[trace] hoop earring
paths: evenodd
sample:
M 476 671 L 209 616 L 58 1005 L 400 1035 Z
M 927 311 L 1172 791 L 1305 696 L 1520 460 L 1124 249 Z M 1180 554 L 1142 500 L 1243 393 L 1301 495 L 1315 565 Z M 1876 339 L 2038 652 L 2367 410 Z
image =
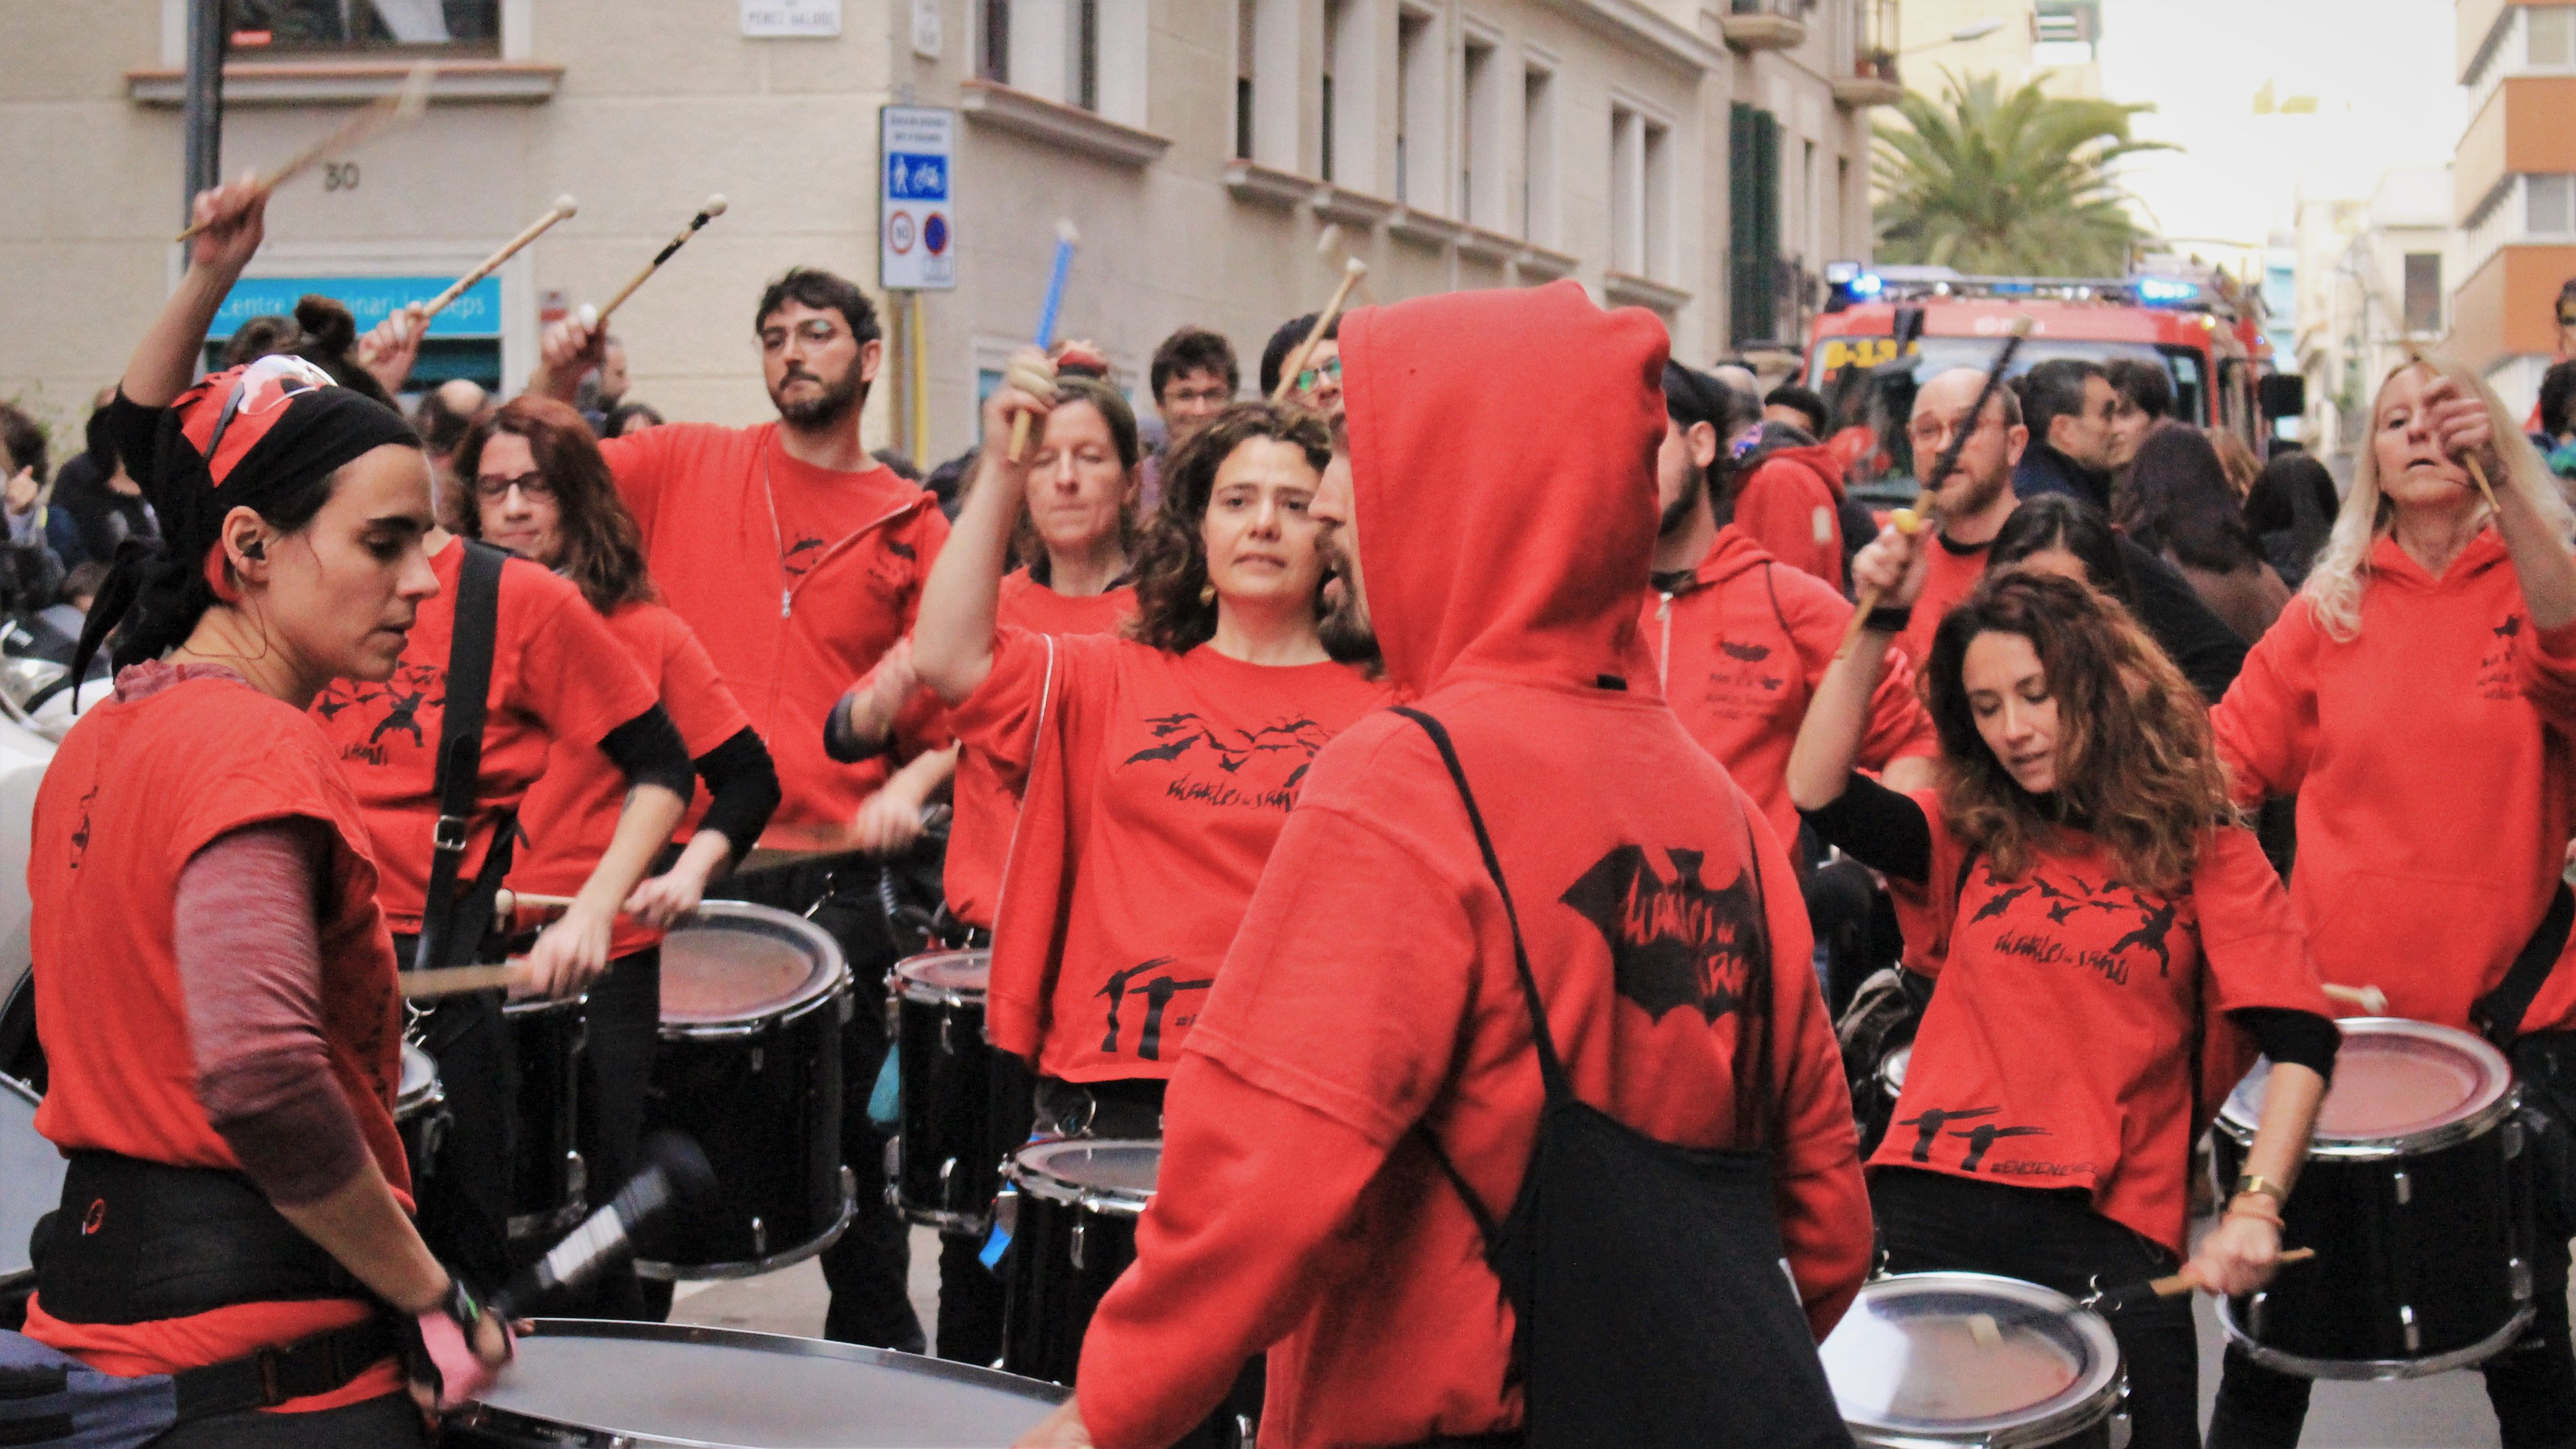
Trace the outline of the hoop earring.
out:
M 1198 596 L 1200 604 L 1204 606 L 1212 605 L 1217 597 L 1212 581 L 1203 584 Z

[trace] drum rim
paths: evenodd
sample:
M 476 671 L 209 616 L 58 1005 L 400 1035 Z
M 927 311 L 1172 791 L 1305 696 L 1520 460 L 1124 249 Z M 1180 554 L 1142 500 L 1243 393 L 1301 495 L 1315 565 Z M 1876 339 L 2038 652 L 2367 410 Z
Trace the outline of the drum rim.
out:
M 1071 1388 L 969 1364 L 826 1340 L 697 1325 L 541 1317 L 531 1323 L 525 1337 L 646 1340 L 688 1343 L 869 1364 L 1018 1395 L 1039 1406 L 1058 1406 L 1073 1396 Z M 619 1438 L 615 1442 L 669 1446 L 673 1449 L 740 1449 L 727 1443 L 655 1435 L 648 1432 L 548 1418 L 477 1399 L 463 1411 L 471 1425 L 529 1425 Z
M 713 1263 L 677 1262 L 637 1257 L 632 1266 L 639 1277 L 661 1281 L 677 1281 L 683 1279 L 738 1279 L 765 1275 L 822 1253 L 836 1243 L 854 1220 L 858 1208 L 855 1172 L 845 1163 L 840 1170 L 842 1205 L 836 1220 L 816 1239 L 759 1259 Z
M 2286 1352 L 2253 1339 L 2238 1323 L 2233 1309 L 2237 1300 L 2221 1298 L 2216 1306 L 2216 1316 L 2228 1341 L 2264 1367 L 2297 1377 L 2339 1381 L 2382 1381 L 2417 1378 L 2474 1366 L 2504 1351 L 2526 1329 L 2536 1312 L 2536 1306 L 2526 1300 L 2500 1330 L 2465 1347 L 2420 1358 L 2351 1360 L 2313 1358 Z
M 546 1017 L 573 1011 L 586 1011 L 587 991 L 575 997 L 563 999 L 531 997 L 504 1000 L 502 1011 L 505 1017 L 521 1018 Z
M 761 934 L 793 940 L 816 949 L 825 969 L 788 997 L 754 1011 L 725 1016 L 679 1019 L 659 1017 L 659 1031 L 664 1038 L 682 1039 L 701 1034 L 731 1036 L 798 1016 L 847 989 L 851 976 L 844 953 L 829 933 L 805 917 L 754 902 L 731 900 L 703 900 L 693 924 L 754 925 Z M 689 930 L 691 923 L 684 923 L 666 932 L 665 940 Z
M 921 953 L 898 960 L 888 973 L 888 984 L 901 1000 L 955 1008 L 984 1006 L 988 996 L 988 988 L 966 988 L 940 985 L 920 980 L 909 974 L 908 967 L 960 957 L 981 957 L 989 968 L 991 953 L 987 947 Z
M 1038 1197 L 1113 1216 L 1138 1217 L 1152 1201 L 1152 1190 L 1139 1195 L 1130 1189 L 1078 1183 L 1053 1172 L 1040 1163 L 1023 1163 L 1028 1156 L 1073 1148 L 1152 1148 L 1156 1154 L 1158 1170 L 1162 1139 L 1153 1138 L 1107 1138 L 1078 1136 L 1047 1139 L 1025 1145 L 1012 1153 L 1005 1167 L 1005 1180 Z
M 2518 1091 L 2510 1063 L 2492 1044 L 2470 1032 L 2433 1023 L 2393 1017 L 2341 1018 L 2336 1024 L 2343 1033 L 2406 1038 L 2457 1048 L 2486 1070 L 2487 1079 L 2475 1097 L 2452 1118 L 2411 1132 L 2373 1136 L 2313 1136 L 2307 1153 L 2311 1159 L 2377 1159 L 2428 1153 L 2476 1139 L 2497 1128 L 2517 1109 Z M 2217 1126 L 2241 1146 L 2251 1147 L 2257 1117 L 2242 1105 L 2248 1086 L 2259 1077 L 2267 1079 L 2271 1063 L 2263 1057 L 2229 1093 L 2218 1114 Z
M 1978 1443 L 2004 1449 L 2010 1446 L 2051 1444 L 2111 1417 L 2121 1404 L 2126 1366 L 2107 1320 L 2070 1296 L 2038 1284 L 1999 1275 L 1958 1271 L 1882 1275 L 1863 1284 L 1849 1312 L 1859 1310 L 1874 1290 L 1899 1285 L 1908 1292 L 1984 1292 L 2062 1314 L 2093 1353 L 2093 1364 L 2073 1385 L 2010 1418 L 2000 1416 L 1952 1421 L 1878 1420 L 1857 1415 L 1837 1400 L 1837 1408 L 1857 1437 L 1862 1431 L 1882 1437 L 1861 1441 L 1870 1444 Z
M 402 1060 L 408 1062 L 410 1052 L 416 1052 L 431 1065 L 429 1079 L 424 1089 L 416 1096 L 402 1088 L 399 1073 L 397 1077 L 394 1111 L 397 1120 L 444 1103 L 445 1095 L 436 1060 L 426 1049 L 406 1039 L 403 1043 L 404 1053 Z

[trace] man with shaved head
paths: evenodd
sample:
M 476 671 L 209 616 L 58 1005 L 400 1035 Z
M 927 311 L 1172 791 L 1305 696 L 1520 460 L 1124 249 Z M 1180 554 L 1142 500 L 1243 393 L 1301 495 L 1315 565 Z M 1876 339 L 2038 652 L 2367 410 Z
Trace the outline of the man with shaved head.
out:
M 1968 436 L 1952 469 L 1942 478 L 1924 480 L 1937 488 L 1932 520 L 1939 529 L 1928 555 L 1926 583 L 1893 645 L 1919 669 L 1942 615 L 1971 589 L 1984 569 L 1988 547 L 2019 503 L 2012 487 L 2013 472 L 2029 440 L 2017 397 L 2009 387 L 1997 388 L 1978 419 L 1967 417 L 1985 383 L 1980 369 L 1956 368 L 1936 375 L 1918 390 L 1907 430 L 1917 470 L 1930 470 L 1963 429 Z

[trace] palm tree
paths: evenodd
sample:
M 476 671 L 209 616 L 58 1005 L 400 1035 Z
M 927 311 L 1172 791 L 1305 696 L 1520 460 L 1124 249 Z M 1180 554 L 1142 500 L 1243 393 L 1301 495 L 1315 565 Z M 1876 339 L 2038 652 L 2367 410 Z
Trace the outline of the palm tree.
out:
M 2126 273 L 2132 248 L 2149 235 L 2125 210 L 2127 195 L 2110 174 L 2111 162 L 2134 152 L 2174 147 L 2132 139 L 2130 117 L 2153 106 L 2047 96 L 2034 81 L 2005 98 L 1992 74 L 1967 78 L 1951 75 L 1941 104 L 1909 92 L 1897 104 L 1907 127 L 1880 126 L 1873 170 L 1879 194 L 1876 217 L 1880 261 L 1953 266 L 1972 275 L 2118 276 Z

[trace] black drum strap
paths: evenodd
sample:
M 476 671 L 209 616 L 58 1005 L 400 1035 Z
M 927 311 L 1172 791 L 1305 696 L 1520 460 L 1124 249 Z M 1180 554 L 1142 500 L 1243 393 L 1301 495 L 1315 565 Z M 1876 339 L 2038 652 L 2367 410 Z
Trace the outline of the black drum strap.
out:
M 2562 880 L 2552 895 L 2547 911 L 2517 956 L 2499 986 L 2477 999 L 2471 1009 L 2471 1021 L 2498 1049 L 2510 1050 L 2511 1044 L 2520 1034 L 2524 1017 L 2557 964 L 2576 919 L 2576 893 Z
M 463 554 L 448 665 L 434 786 L 438 815 L 434 826 L 432 863 L 413 969 L 430 969 L 450 965 L 456 942 L 455 886 L 470 844 L 469 827 L 475 804 L 491 673 L 496 648 L 498 592 L 507 552 L 476 540 L 459 538 Z M 493 847 L 498 852 L 513 826 L 505 820 Z

